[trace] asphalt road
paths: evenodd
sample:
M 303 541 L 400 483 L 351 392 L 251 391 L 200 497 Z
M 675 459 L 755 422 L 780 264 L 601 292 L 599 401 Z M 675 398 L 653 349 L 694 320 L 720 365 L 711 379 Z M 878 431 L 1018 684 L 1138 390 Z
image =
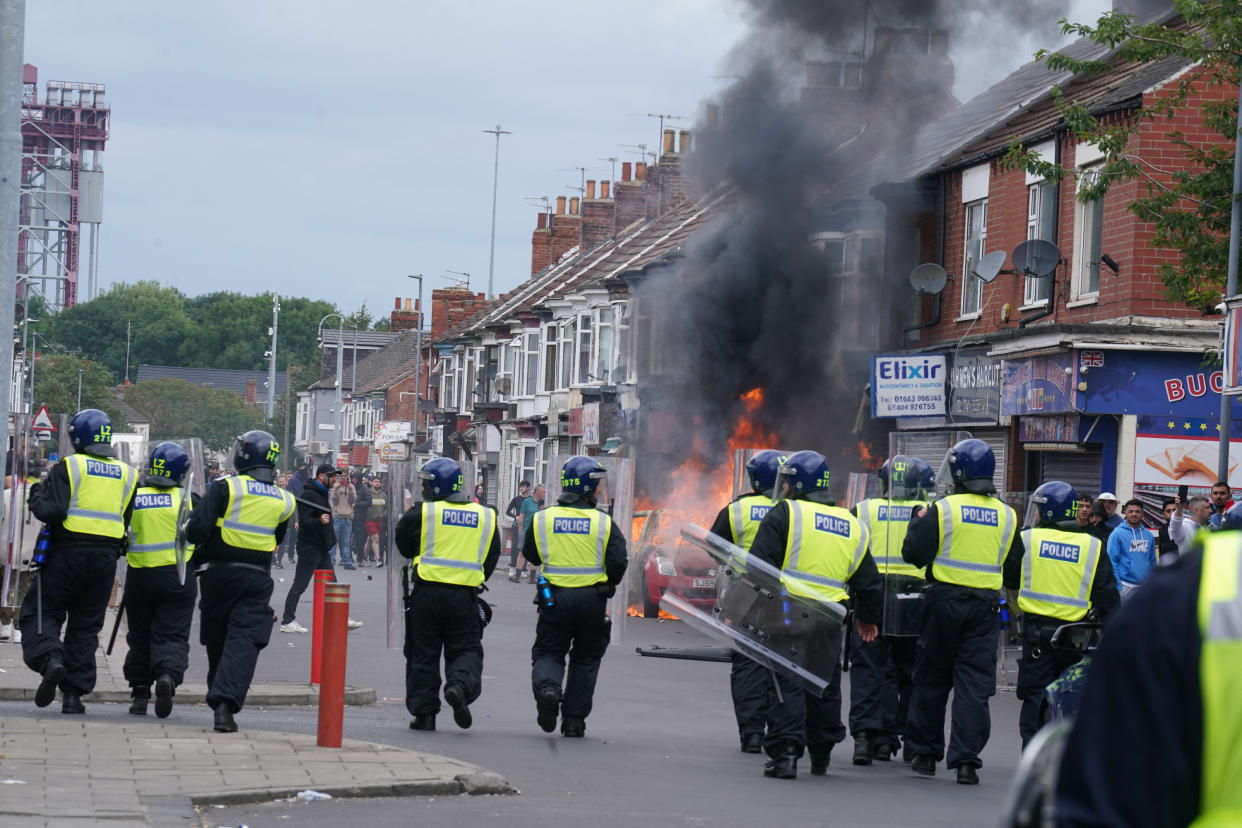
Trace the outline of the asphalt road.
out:
M 1018 762 L 1017 703 L 1010 689 L 1003 689 L 992 701 L 993 729 L 977 788 L 955 785 L 953 774 L 941 766 L 935 779 L 918 778 L 900 762 L 856 768 L 849 763 L 852 741 L 836 747 L 827 777 L 811 777 L 804 758 L 797 781 L 762 778 L 763 757 L 740 753 L 729 695 L 727 664 L 651 658 L 635 654 L 635 645 L 700 646 L 710 643 L 680 622 L 627 619 L 624 642 L 614 642 L 605 657 L 586 739 L 570 740 L 538 729 L 529 682 L 529 652 L 535 628 L 534 586 L 510 584 L 498 569 L 487 596 L 496 606 L 495 618 L 485 634 L 484 694 L 473 707 L 474 725 L 468 732 L 457 729 L 446 706 L 434 734 L 410 731 L 403 699 L 403 661 L 399 650 L 384 650 L 385 596 L 381 568 L 338 573 L 353 589 L 351 614 L 367 624 L 349 636 L 348 681 L 378 690 L 378 705 L 345 710 L 344 736 L 444 754 L 499 772 L 522 792 L 518 796 L 356 799 L 204 809 L 204 822 L 217 826 L 409 826 L 446 826 L 474 822 L 519 826 L 754 825 L 995 826 L 1006 788 Z M 258 680 L 306 681 L 310 636 L 277 633 L 260 660 Z M 247 708 L 237 717 L 241 728 L 315 733 L 316 710 L 308 708 Z M 192 653 L 191 676 L 201 681 L 204 657 L 197 647 Z M 276 589 L 273 602 L 282 602 L 293 572 L 288 567 Z M 210 715 L 206 709 L 185 707 L 173 715 Z

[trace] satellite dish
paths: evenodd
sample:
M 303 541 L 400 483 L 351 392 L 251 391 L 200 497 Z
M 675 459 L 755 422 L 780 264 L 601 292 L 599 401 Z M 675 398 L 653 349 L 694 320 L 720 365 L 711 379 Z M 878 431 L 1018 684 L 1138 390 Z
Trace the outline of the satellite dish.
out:
M 1060 262 L 1061 256 L 1056 245 L 1046 240 L 1035 239 L 1022 242 L 1013 250 L 1012 257 L 1015 268 L 1020 272 L 1030 277 L 1041 278 L 1052 274 Z
M 1004 266 L 1007 255 L 1004 251 L 994 251 L 983 256 L 974 266 L 972 274 L 985 283 L 989 283 L 994 280 Z
M 911 285 L 916 292 L 922 294 L 939 294 L 945 286 L 947 281 L 947 274 L 943 267 L 934 263 L 925 263 L 916 267 L 910 274 L 909 279 Z

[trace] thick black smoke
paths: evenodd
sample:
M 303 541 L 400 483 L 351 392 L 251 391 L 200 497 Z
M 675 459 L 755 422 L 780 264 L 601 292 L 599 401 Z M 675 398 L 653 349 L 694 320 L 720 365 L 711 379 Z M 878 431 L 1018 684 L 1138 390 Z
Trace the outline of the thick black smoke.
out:
M 883 229 L 883 211 L 867 192 L 886 179 L 859 180 L 860 171 L 882 146 L 891 158 L 907 152 L 919 125 L 953 107 L 953 71 L 944 55 L 870 56 L 859 90 L 818 101 L 799 98 L 809 60 L 858 64 L 877 42 L 877 27 L 947 32 L 947 37 L 1017 44 L 1029 41 L 1028 30 L 1037 23 L 1049 41 L 1070 0 L 998 3 L 993 0 L 749 0 L 754 31 L 733 53 L 735 81 L 697 127 L 696 150 L 690 161 L 697 195 L 725 186 L 732 189 L 728 208 L 707 231 L 696 233 L 672 278 L 650 286 L 664 347 L 672 352 L 674 408 L 688 430 L 685 440 L 653 440 L 640 448 L 646 491 L 658 495 L 656 482 L 697 451 L 709 468 L 724 459 L 723 444 L 737 423 L 740 394 L 762 386 L 765 400 L 760 416 L 786 449 L 814 448 L 827 455 L 839 481 L 856 468 L 859 436 L 882 437 L 888 427 L 858 416 L 871 355 L 877 349 L 900 347 L 900 327 L 911 303 L 905 270 L 878 264 L 861 277 L 828 276 L 824 256 L 811 242 L 812 235 L 827 228 L 828 214 L 847 195 L 856 220 Z

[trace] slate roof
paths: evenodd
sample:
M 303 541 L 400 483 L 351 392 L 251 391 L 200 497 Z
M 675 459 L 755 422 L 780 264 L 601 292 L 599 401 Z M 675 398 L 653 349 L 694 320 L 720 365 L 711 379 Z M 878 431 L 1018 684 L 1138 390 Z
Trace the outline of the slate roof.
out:
M 193 368 L 142 364 L 138 368 L 137 383 L 168 378 L 177 378 L 196 386 L 215 388 L 231 391 L 245 399 L 248 380 L 254 380 L 256 385 L 256 399 L 266 400 L 266 385 L 269 374 L 265 371 L 255 371 Z M 280 395 L 286 390 L 287 376 L 285 372 L 277 371 L 276 376 L 276 394 Z
M 386 346 L 369 354 L 358 362 L 354 393 L 371 393 L 384 390 L 414 372 L 417 364 L 418 331 L 413 329 L 395 334 Z M 336 386 L 334 374 L 311 385 L 311 389 L 332 389 Z M 355 375 L 347 367 L 342 374 L 343 392 L 348 388 Z
M 435 340 L 436 344 L 447 344 L 492 325 L 506 325 L 520 314 L 531 311 L 570 292 L 590 287 L 603 287 L 606 280 L 616 277 L 626 271 L 640 268 L 666 257 L 728 204 L 731 190 L 721 186 L 694 202 L 684 202 L 658 217 L 625 229 L 612 238 L 587 251 L 570 250 L 559 261 L 539 272 L 510 292 Z

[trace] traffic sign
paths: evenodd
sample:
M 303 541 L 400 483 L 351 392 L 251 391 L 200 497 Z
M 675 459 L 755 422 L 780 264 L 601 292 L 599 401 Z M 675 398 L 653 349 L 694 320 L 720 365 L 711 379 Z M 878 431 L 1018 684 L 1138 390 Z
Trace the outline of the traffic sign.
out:
M 51 432 L 57 430 L 51 418 L 46 405 L 41 406 L 31 425 L 31 429 L 35 431 L 47 431 Z

